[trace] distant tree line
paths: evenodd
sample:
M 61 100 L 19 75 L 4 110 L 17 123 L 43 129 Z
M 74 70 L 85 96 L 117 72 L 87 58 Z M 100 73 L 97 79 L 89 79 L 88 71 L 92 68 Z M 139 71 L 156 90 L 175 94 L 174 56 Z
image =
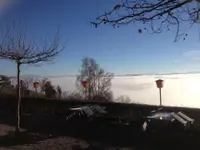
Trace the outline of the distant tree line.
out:
M 21 88 L 22 95 L 26 96 L 30 96 L 30 90 L 31 92 L 35 92 L 35 90 L 33 86 L 33 83 L 36 81 L 38 81 L 39 86 L 37 90 L 37 91 L 40 95 L 42 94 L 47 98 L 56 98 L 61 99 L 62 90 L 60 86 L 59 85 L 55 86 L 52 85 L 51 81 L 47 78 L 38 79 L 34 79 L 34 78 L 30 76 L 28 76 L 24 77 L 24 78 L 20 80 Z M 24 91 L 29 91 L 29 93 L 27 94 L 23 94 L 26 92 Z M 16 86 L 17 88 L 17 85 Z
M 113 101 L 123 103 L 131 103 L 131 99 L 127 96 L 120 96 L 114 99 L 113 96 L 111 89 L 111 82 L 114 76 L 112 73 L 107 72 L 97 64 L 96 60 L 92 58 L 87 58 L 87 57 L 82 59 L 82 63 L 81 68 L 78 75 L 77 74 L 76 84 L 78 91 L 76 92 L 71 92 L 63 91 L 59 85 L 53 85 L 49 78 L 39 78 L 32 76 L 24 76 L 20 78 L 21 95 L 24 96 L 35 96 L 36 94 L 33 84 L 37 80 L 39 84 L 38 90 L 37 88 L 37 93 L 39 97 L 43 97 L 50 98 L 68 100 L 85 100 L 106 101 Z M 8 78 L 5 76 L 3 76 L 3 80 L 11 85 Z M 85 81 L 87 82 L 87 87 L 83 86 L 82 82 L 86 82 Z M 16 90 L 18 86 L 16 83 L 15 88 Z M 0 86 L 0 94 L 1 92 L 1 87 L 3 87 L 4 86 Z

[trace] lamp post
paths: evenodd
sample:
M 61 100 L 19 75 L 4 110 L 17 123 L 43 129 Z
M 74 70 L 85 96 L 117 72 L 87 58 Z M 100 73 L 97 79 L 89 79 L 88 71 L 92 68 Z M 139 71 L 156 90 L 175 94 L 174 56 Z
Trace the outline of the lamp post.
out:
M 34 89 L 35 87 L 36 95 L 36 100 L 38 96 L 38 91 L 37 90 L 39 86 L 39 82 L 34 82 L 33 85 Z
M 161 89 L 163 86 L 163 80 L 159 79 L 155 81 L 158 89 L 159 89 L 160 101 L 160 106 L 162 106 L 162 100 Z
M 85 89 L 85 101 L 87 98 L 87 93 L 88 81 L 81 81 L 82 85 Z

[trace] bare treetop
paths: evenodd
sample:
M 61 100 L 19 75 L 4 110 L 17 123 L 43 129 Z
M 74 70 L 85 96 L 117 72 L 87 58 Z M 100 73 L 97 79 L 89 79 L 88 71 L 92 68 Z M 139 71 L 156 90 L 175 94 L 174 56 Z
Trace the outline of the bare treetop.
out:
M 170 30 L 172 26 L 176 26 L 176 32 L 175 41 L 179 39 L 180 35 L 187 36 L 187 34 L 182 34 L 180 33 L 180 29 L 182 22 L 186 22 L 190 25 L 193 25 L 195 23 L 199 23 L 200 16 L 199 15 L 200 7 L 198 7 L 199 0 L 124 0 L 119 4 L 115 5 L 110 11 L 107 11 L 103 14 L 99 16 L 93 21 L 90 22 L 97 27 L 102 24 L 110 24 L 114 27 L 119 27 L 119 25 L 126 24 L 134 23 L 138 22 L 148 26 L 142 29 L 138 29 L 138 32 L 141 33 L 143 29 L 151 33 L 161 33 L 164 29 L 169 30 Z
M 24 29 L 21 25 L 19 35 L 14 35 L 12 30 L 15 28 L 9 28 L 3 35 L 3 32 L 0 34 L 2 38 L 2 39 L 0 42 L 0 59 L 4 59 L 5 58 L 16 61 L 21 64 L 34 64 L 40 62 L 44 62 L 49 61 L 56 56 L 62 51 L 64 47 L 60 47 L 59 38 L 58 36 L 55 36 L 52 42 L 49 43 L 51 44 L 38 45 L 34 42 L 28 42 L 28 41 L 25 30 Z

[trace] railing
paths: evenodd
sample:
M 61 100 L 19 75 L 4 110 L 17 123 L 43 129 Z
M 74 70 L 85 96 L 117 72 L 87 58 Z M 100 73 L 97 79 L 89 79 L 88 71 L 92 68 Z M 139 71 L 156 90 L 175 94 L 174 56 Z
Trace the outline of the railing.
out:
M 189 117 L 181 112 L 177 112 L 179 113 L 177 114 L 186 120 L 192 123 L 194 123 L 195 120 Z
M 66 117 L 66 120 L 70 120 L 71 119 L 78 114 L 75 112 L 72 113 Z
M 172 116 L 181 123 L 185 126 L 187 125 L 187 121 L 182 118 L 173 112 L 174 113 L 171 113 Z

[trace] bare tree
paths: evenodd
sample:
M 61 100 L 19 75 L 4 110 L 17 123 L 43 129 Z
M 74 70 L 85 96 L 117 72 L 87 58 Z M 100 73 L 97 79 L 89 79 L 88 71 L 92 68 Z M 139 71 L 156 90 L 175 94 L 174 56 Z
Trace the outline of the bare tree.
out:
M 88 96 L 87 98 L 90 100 L 99 97 L 103 97 L 107 99 L 108 100 L 112 100 L 109 98 L 112 98 L 112 93 L 110 89 L 111 87 L 111 81 L 113 77 L 113 74 L 106 72 L 101 68 L 99 66 L 94 59 L 90 58 L 84 58 L 82 61 L 82 69 L 81 67 L 80 75 L 77 76 L 77 82 L 79 86 L 78 86 L 81 92 Z M 81 84 L 82 81 L 87 81 L 88 83 L 88 87 L 84 88 Z
M 60 47 L 59 39 L 58 35 L 54 37 L 53 41 L 49 42 L 48 40 L 48 45 L 46 41 L 43 45 L 38 45 L 37 46 L 35 42 L 30 42 L 28 38 L 27 40 L 27 35 L 21 23 L 17 31 L 15 28 L 15 26 L 7 28 L 5 33 L 1 31 L 0 50 L 0 59 L 7 59 L 12 61 L 16 63 L 17 67 L 17 94 L 18 100 L 17 113 L 17 117 L 16 132 L 20 132 L 20 107 L 21 103 L 20 80 L 20 69 L 21 65 L 28 64 L 37 64 L 41 62 L 45 62 L 50 61 L 60 53 L 63 49 L 63 47 Z M 4 31 L 3 29 L 2 27 L 2 31 Z
M 69 92 L 65 91 L 63 93 L 63 99 L 66 99 L 67 97 L 68 93 Z
M 58 90 L 53 87 L 55 86 L 53 86 L 51 81 L 47 78 L 43 78 L 40 82 L 40 86 L 41 92 L 44 92 L 46 97 L 48 98 L 52 98 L 56 96 L 55 95 L 57 91 L 55 90 Z
M 62 90 L 60 86 L 58 84 L 56 91 L 57 89 L 57 98 L 60 99 L 61 99 Z
M 169 30 L 176 27 L 175 42 L 181 37 L 185 38 L 187 36 L 187 32 L 183 29 L 183 33 L 180 31 L 183 24 L 186 23 L 191 27 L 195 23 L 200 23 L 200 14 L 199 16 L 200 8 L 200 0 L 123 0 L 122 2 L 116 5 L 112 8 L 96 18 L 96 19 L 90 22 L 97 27 L 101 24 L 111 24 L 114 28 L 124 24 L 129 24 L 138 22 L 144 24 L 145 28 L 139 28 L 138 31 L 140 34 L 144 30 L 151 33 L 160 33 L 165 30 Z
M 40 83 L 40 86 L 41 92 L 45 92 L 46 84 L 49 80 L 48 78 L 44 78 L 40 81 L 39 85 Z
M 57 92 L 53 85 L 52 85 L 51 81 L 46 81 L 44 85 L 43 89 L 47 98 L 55 98 Z
M 62 94 L 64 94 L 65 100 L 84 100 L 84 99 L 83 95 L 79 92 L 75 91 L 76 92 L 66 92 L 66 91 Z
M 121 103 L 131 103 L 131 99 L 127 96 L 121 95 L 123 96 L 119 96 L 115 101 Z

